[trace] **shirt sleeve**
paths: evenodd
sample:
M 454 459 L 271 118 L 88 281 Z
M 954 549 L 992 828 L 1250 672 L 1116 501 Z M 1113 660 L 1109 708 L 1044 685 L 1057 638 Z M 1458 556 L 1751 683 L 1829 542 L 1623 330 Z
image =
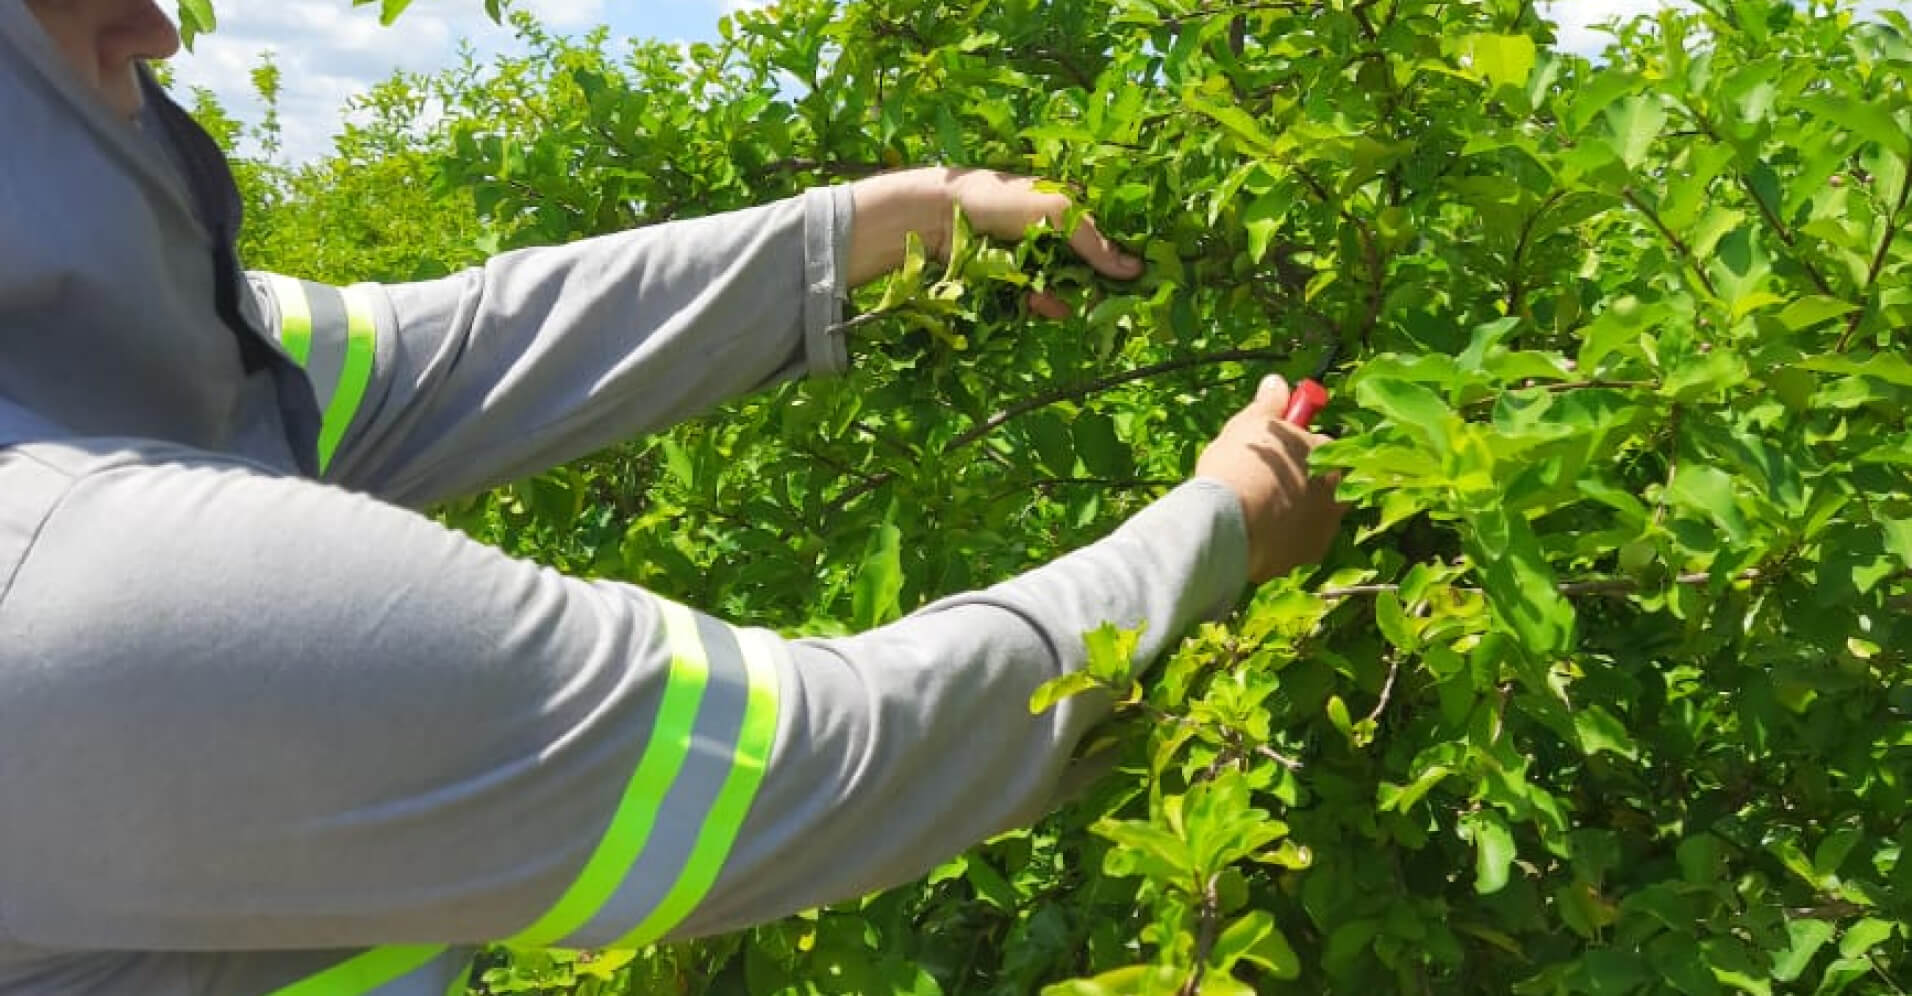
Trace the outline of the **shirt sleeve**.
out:
M 129 458 L 107 445 L 53 504 L 0 606 L 0 799 L 9 800 L 0 865 L 0 936 L 47 949 L 232 951 L 487 943 L 607 948 L 720 932 L 905 881 L 981 839 L 1040 816 L 1078 739 L 1105 707 L 1087 696 L 1031 716 L 1027 698 L 1040 683 L 1084 664 L 1082 633 L 1104 622 L 1145 629 L 1139 659 L 1158 655 L 1188 623 L 1232 604 L 1247 575 L 1240 504 L 1220 483 L 1187 483 L 1102 541 L 997 587 L 948 599 L 897 622 L 848 639 L 794 640 L 731 625 L 628 584 L 579 580 L 518 560 L 375 498 L 183 450 Z
M 644 228 L 561 246 L 514 251 L 444 279 L 408 284 L 332 287 L 268 273 L 254 273 L 251 284 L 269 327 L 310 377 L 322 415 L 318 459 L 324 479 L 416 508 L 542 470 L 615 442 L 669 424 L 783 379 L 838 374 L 848 367 L 840 320 L 853 208 L 848 186 L 836 186 L 753 209 Z

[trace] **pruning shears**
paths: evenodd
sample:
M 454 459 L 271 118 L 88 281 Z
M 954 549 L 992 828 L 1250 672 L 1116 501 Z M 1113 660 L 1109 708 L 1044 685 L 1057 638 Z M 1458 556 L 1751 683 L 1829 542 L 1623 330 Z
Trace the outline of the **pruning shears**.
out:
M 1282 419 L 1302 428 L 1308 428 L 1317 414 L 1330 400 L 1330 394 L 1322 382 L 1337 360 L 1342 350 L 1342 344 L 1338 339 L 1327 351 L 1313 373 L 1294 387 Z

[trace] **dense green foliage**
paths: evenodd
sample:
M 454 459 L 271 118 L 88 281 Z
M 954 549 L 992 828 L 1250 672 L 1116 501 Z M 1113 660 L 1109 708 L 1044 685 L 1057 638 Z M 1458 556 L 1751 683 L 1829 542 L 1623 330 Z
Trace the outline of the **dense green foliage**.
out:
M 1106 684 L 1125 703 L 1096 745 L 1116 769 L 1043 826 L 989 842 L 910 887 L 738 936 L 637 954 L 493 954 L 483 982 L 491 992 L 1022 993 L 1895 992 L 1912 983 L 1912 677 L 1912 488 L 1906 414 L 1912 395 L 1911 23 L 1897 13 L 1865 25 L 1833 5 L 1727 0 L 1624 27 L 1600 64 L 1559 52 L 1529 2 L 1056 0 L 923 4 L 908 0 L 794 0 L 729 19 L 720 45 L 610 47 L 603 36 L 563 41 L 518 18 L 530 56 L 387 85 L 334 159 L 298 170 L 248 165 L 252 263 L 326 279 L 406 279 L 506 249 L 730 209 L 908 162 L 978 164 L 1062 180 L 1152 267 L 1135 285 L 1100 284 L 1040 238 L 1018 247 L 964 243 L 949 267 L 914 265 L 863 301 L 854 375 L 791 387 L 447 512 L 475 534 L 571 570 L 630 579 L 744 622 L 815 632 L 879 624 L 929 597 L 1000 578 L 1090 539 L 1188 472 L 1197 451 L 1271 366 L 1298 376 L 1340 343 L 1329 463 L 1359 507 L 1325 568 L 1267 586 L 1229 624 L 1205 627 L 1148 676 L 1128 675 L 1121 633 L 1094 634 L 1095 672 L 1052 693 Z M 1082 316 L 1055 323 L 1020 313 L 1018 288 L 1034 279 L 1077 298 Z

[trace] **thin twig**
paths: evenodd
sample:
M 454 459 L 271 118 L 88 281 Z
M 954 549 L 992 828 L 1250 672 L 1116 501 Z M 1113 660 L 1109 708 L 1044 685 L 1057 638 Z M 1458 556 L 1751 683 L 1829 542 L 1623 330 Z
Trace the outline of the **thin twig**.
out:
M 1835 347 L 1835 351 L 1844 352 L 1858 329 L 1868 309 L 1866 304 L 1882 270 L 1890 248 L 1898 234 L 1898 219 L 1912 197 L 1912 176 L 1908 176 L 1902 183 L 1899 198 L 1887 220 L 1884 235 L 1870 265 L 1865 284 L 1861 289 L 1859 309 L 1854 311 Z
M 1878 960 L 1876 955 L 1868 951 L 1867 958 L 1876 974 L 1883 980 L 1896 996 L 1906 996 L 1906 992 L 1885 969 Z
M 974 444 L 1013 419 L 1059 402 L 1084 398 L 1133 382 L 1197 367 L 1232 362 L 1273 361 L 1289 358 L 1287 351 L 1271 349 L 1236 349 L 1179 358 L 1100 377 L 1081 383 L 1048 390 L 1007 407 L 951 440 L 943 449 L 946 454 Z M 851 488 L 830 503 L 829 512 L 840 511 L 852 502 L 896 478 L 897 471 L 883 471 L 862 484 Z
M 1365 719 L 1370 723 L 1377 723 L 1390 701 L 1399 670 L 1399 658 L 1390 654 L 1389 669 L 1377 702 Z
M 1204 883 L 1200 914 L 1201 922 L 1193 968 L 1190 975 L 1179 991 L 1179 996 L 1197 996 L 1206 967 L 1206 963 L 1220 932 L 1220 904 L 1217 888 L 1217 876 L 1212 876 Z
M 1712 297 L 1718 298 L 1718 292 L 1710 277 L 1684 241 L 1666 225 L 1659 215 L 1644 203 L 1630 186 L 1622 190 L 1623 198 L 1637 210 L 1644 214 L 1676 251 Z
M 1521 316 L 1524 310 L 1526 289 L 1523 271 L 1524 259 L 1534 231 L 1540 219 L 1553 205 L 1566 196 L 1566 190 L 1556 191 L 1545 201 L 1524 222 L 1510 261 L 1508 312 L 1509 316 Z
M 1628 594 L 1641 590 L 1643 586 L 1640 582 L 1629 578 L 1612 578 L 1560 582 L 1555 589 L 1561 594 L 1569 596 L 1618 595 Z M 1336 600 L 1401 591 L 1399 584 L 1368 584 L 1325 589 L 1316 593 L 1320 598 Z M 1693 572 L 1679 575 L 1674 580 L 1675 584 L 1685 586 L 1706 585 L 1714 579 L 1708 572 Z M 1757 569 L 1750 569 L 1732 576 L 1730 580 L 1737 582 L 1755 582 L 1765 578 L 1766 574 Z M 1451 590 L 1472 594 L 1482 594 L 1482 589 L 1471 587 L 1458 587 Z
M 1581 390 L 1600 389 L 1623 390 L 1654 389 L 1660 386 L 1660 381 L 1642 380 L 1613 380 L 1593 379 L 1582 381 L 1548 383 L 1508 389 L 1509 391 L 1536 390 L 1548 393 L 1566 393 Z M 1492 395 L 1470 402 L 1466 407 L 1481 407 L 1497 403 L 1500 395 Z
M 1828 282 L 1814 265 L 1800 252 L 1795 235 L 1759 193 L 1745 174 L 1736 171 L 1736 178 L 1746 194 L 1759 210 L 1761 217 L 1787 247 L 1798 255 L 1797 260 L 1821 293 L 1828 296 L 1835 296 Z M 1715 141 L 1725 144 L 1725 140 L 1718 133 L 1711 120 L 1693 106 L 1689 100 L 1686 105 L 1687 110 L 1701 126 L 1701 133 Z

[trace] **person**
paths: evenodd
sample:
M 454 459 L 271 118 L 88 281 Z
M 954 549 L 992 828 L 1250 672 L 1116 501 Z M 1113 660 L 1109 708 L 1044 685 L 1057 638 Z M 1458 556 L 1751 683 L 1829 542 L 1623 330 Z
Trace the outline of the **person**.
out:
M 841 374 L 848 362 L 839 322 L 846 291 L 899 265 L 909 231 L 936 245 L 954 203 L 998 236 L 1062 214 L 1067 199 L 984 171 L 907 170 L 734 213 L 500 256 L 471 271 L 427 283 L 329 287 L 238 268 L 236 197 L 221 154 L 143 68 L 176 49 L 175 29 L 150 0 L 0 0 L 0 480 L 0 993 L 291 995 L 454 992 L 477 944 L 612 948 L 724 932 L 907 881 L 975 842 L 1042 816 L 1074 746 L 1108 706 L 1087 696 L 1031 716 L 1031 690 L 1084 662 L 1083 633 L 1106 622 L 1143 629 L 1138 662 L 1156 657 L 1193 621 L 1227 612 L 1245 586 L 1321 557 L 1339 522 L 1332 484 L 1305 467 L 1318 438 L 1281 421 L 1287 387 L 1274 378 L 1201 455 L 1195 476 L 1102 540 L 991 589 L 944 598 L 892 624 L 842 639 L 794 639 L 732 625 L 628 584 L 570 578 L 471 541 L 414 510 L 564 461 L 791 377 Z M 1072 243 L 1091 264 L 1119 279 L 1142 269 L 1084 222 Z

